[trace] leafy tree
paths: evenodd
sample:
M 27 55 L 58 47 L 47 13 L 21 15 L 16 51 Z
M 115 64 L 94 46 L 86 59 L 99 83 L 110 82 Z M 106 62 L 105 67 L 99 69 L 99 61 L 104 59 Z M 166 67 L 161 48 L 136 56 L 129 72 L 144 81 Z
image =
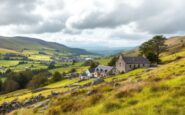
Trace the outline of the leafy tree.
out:
M 0 91 L 1 93 L 2 89 L 3 84 L 1 78 L 0 80 Z
M 64 71 L 62 74 L 63 77 L 67 75 L 66 74 Z
M 52 82 L 56 82 L 61 80 L 62 79 L 62 75 L 57 71 L 56 71 L 53 76 L 52 78 Z
M 41 74 L 37 74 L 39 75 L 35 75 L 29 83 L 28 86 L 28 88 L 33 89 L 41 87 L 45 85 L 46 85 L 47 81 L 48 81 L 47 77 L 46 77 Z
M 9 79 L 11 80 L 6 80 L 4 84 L 3 83 L 3 88 L 5 92 L 9 92 L 17 90 L 21 87 L 19 85 L 16 81 Z
M 69 71 L 69 73 L 73 73 L 77 71 L 75 70 L 77 69 L 73 68 Z
M 108 64 L 110 66 L 115 66 L 116 64 L 116 62 L 118 58 L 117 56 L 116 56 L 112 58 Z
M 72 65 L 75 65 L 76 61 L 74 59 L 72 62 Z
M 93 61 L 90 63 L 90 68 L 88 69 L 91 69 L 96 68 L 99 64 L 99 62 Z
M 157 35 L 159 36 L 155 36 L 150 40 L 148 41 L 143 43 L 139 48 L 140 51 L 142 55 L 145 55 L 151 62 L 155 62 L 159 63 L 160 61 L 159 56 L 161 53 L 165 51 L 167 46 L 166 47 L 165 42 L 166 38 L 161 35 Z
M 55 62 L 51 62 L 48 67 L 48 69 L 52 69 L 55 68 Z

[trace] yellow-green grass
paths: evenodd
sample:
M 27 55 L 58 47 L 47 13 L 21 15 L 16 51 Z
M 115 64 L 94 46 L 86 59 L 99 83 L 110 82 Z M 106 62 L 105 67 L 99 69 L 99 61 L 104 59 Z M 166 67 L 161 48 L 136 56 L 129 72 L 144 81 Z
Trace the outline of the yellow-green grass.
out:
M 164 62 L 170 62 L 174 61 L 180 57 L 180 58 L 185 57 L 185 49 L 184 49 L 180 50 L 180 51 L 175 53 L 171 53 L 167 52 L 168 53 L 163 53 L 162 58 L 161 56 L 161 61 Z
M 21 101 L 25 100 L 27 98 L 31 98 L 32 96 L 36 96 L 40 94 L 42 94 L 42 95 L 47 97 L 47 96 L 51 94 L 52 91 L 59 92 L 63 92 L 68 90 L 71 88 L 64 88 L 65 84 L 66 85 L 72 84 L 78 81 L 78 79 L 74 79 L 70 80 L 66 79 L 68 80 L 63 80 L 56 83 L 54 83 L 44 87 L 45 88 L 49 88 L 47 89 L 36 93 L 32 93 L 30 90 L 26 89 L 20 90 L 6 94 L 0 96 L 0 104 L 4 102 L 9 102 L 13 100 L 17 99 Z
M 54 83 L 47 86 L 44 87 L 46 88 L 54 88 L 63 87 L 67 85 L 72 84 L 78 81 L 78 78 L 73 78 L 75 79 L 67 79 Z
M 173 63 L 167 64 L 159 67 L 153 70 L 148 71 L 140 70 L 139 69 L 132 73 L 132 72 L 127 73 L 129 77 L 134 79 L 131 79 L 132 82 L 137 84 L 137 82 L 133 82 L 140 79 L 142 82 L 146 82 L 146 83 L 142 88 L 141 86 L 141 90 L 137 90 L 137 87 L 129 92 L 132 95 L 125 97 L 116 98 L 115 95 L 118 91 L 124 89 L 124 87 L 128 85 L 125 83 L 119 87 L 110 92 L 104 92 L 103 95 L 104 96 L 102 100 L 97 104 L 89 107 L 84 107 L 84 109 L 79 109 L 81 110 L 74 112 L 62 113 L 60 114 L 73 115 L 87 115 L 85 114 L 92 115 L 100 115 L 98 114 L 105 115 L 144 115 L 142 114 L 150 115 L 183 115 L 185 112 L 185 99 L 184 95 L 185 85 L 185 73 L 181 70 L 185 70 L 184 66 L 181 66 L 185 63 L 185 59 L 182 59 L 175 63 Z M 155 78 L 162 78 L 162 80 L 156 81 L 155 82 Z M 115 106 L 115 102 L 118 105 L 120 106 Z M 79 100 L 82 98 L 78 98 L 75 100 Z M 170 72 L 165 74 L 164 73 L 164 72 Z M 121 76 L 116 76 L 119 77 L 124 75 L 119 75 Z M 105 105 L 109 104 L 109 106 Z M 110 104 L 113 103 L 113 105 Z M 110 111 L 107 110 L 110 109 Z M 144 75 L 144 80 L 143 78 Z M 82 97 L 85 98 L 87 97 Z
M 16 53 L 17 54 L 19 52 L 12 50 L 1 48 L 0 48 L 0 54 L 11 53 Z
M 130 72 L 105 79 L 105 81 L 110 81 L 114 78 L 122 79 L 126 79 L 126 81 L 120 81 L 121 86 L 115 87 L 113 91 L 102 92 L 103 97 L 100 102 L 91 106 L 86 106 L 88 107 L 83 106 L 83 108 L 78 111 L 74 112 L 62 113 L 60 114 L 73 115 L 100 115 L 98 114 L 107 115 L 117 115 L 115 114 L 122 115 L 141 115 L 145 114 L 150 115 L 183 115 L 185 112 L 185 96 L 184 98 L 185 90 L 185 58 L 164 65 L 162 65 L 154 69 L 137 69 Z M 115 94 L 123 90 L 125 86 L 129 87 L 129 83 L 135 84 L 140 83 L 146 83 L 142 87 L 138 86 L 127 92 L 131 95 L 125 97 L 115 98 Z M 57 87 L 63 87 L 63 86 L 71 83 L 75 83 L 78 79 L 74 79 L 71 81 L 65 80 L 45 87 L 52 88 L 56 91 L 61 90 L 59 91 L 65 90 Z M 77 101 L 88 98 L 88 96 L 84 95 L 79 97 L 75 97 Z M 45 95 L 50 93 L 51 90 L 47 90 L 35 94 L 41 93 Z M 51 108 L 60 107 L 60 105 L 51 105 Z M 88 80 L 81 83 L 82 84 L 90 82 Z M 99 90 L 103 89 L 104 87 L 103 85 Z M 79 106 L 82 103 L 78 103 Z
M 39 51 L 37 50 L 24 50 L 22 53 L 26 55 L 32 55 L 39 54 Z
M 48 66 L 44 65 L 37 63 L 30 63 L 26 64 L 21 64 L 14 67 L 9 68 L 15 71 L 23 71 L 27 69 L 34 70 L 42 69 L 46 69 L 47 67 Z
M 84 66 L 82 67 L 70 67 L 64 68 L 64 67 L 50 70 L 51 73 L 53 73 L 57 71 L 61 73 L 66 72 L 64 73 L 68 73 L 72 68 L 75 68 L 77 73 L 82 73 L 88 69 L 89 67 Z
M 34 60 L 35 60 L 38 61 L 36 60 L 43 61 L 51 61 L 51 57 L 47 55 L 31 55 L 29 58 L 29 59 Z
M 72 69 L 74 69 L 72 68 L 76 69 L 77 73 L 82 73 L 88 69 L 90 67 L 88 66 L 83 66 L 81 65 L 85 62 L 79 62 L 77 63 L 73 64 L 75 65 L 71 65 L 68 67 L 63 67 L 50 70 L 51 73 L 53 73 L 57 71 L 61 73 L 66 72 L 67 73 Z
M 103 57 L 105 58 L 96 59 L 95 61 L 99 62 L 99 64 L 104 65 L 108 65 L 109 61 L 110 63 L 111 57 Z
M 17 65 L 19 62 L 18 60 L 0 60 L 0 67 L 8 67 Z

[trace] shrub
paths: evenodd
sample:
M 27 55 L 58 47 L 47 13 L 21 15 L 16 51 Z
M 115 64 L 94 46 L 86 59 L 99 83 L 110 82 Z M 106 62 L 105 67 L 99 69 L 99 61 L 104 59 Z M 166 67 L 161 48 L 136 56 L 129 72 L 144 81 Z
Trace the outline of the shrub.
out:
M 56 82 L 61 80 L 62 78 L 61 74 L 57 71 L 56 71 L 53 76 L 52 78 L 52 82 Z
M 121 105 L 119 103 L 113 102 L 108 102 L 104 104 L 103 108 L 103 112 L 107 112 L 105 113 L 110 112 L 117 109 L 121 108 Z
M 138 100 L 129 100 L 128 103 L 130 105 L 134 105 L 138 103 Z
M 169 89 L 169 86 L 165 85 L 154 84 L 150 87 L 150 91 L 153 92 L 161 91 L 165 91 Z
M 56 106 L 58 107 L 53 107 L 49 109 L 48 114 L 49 115 L 60 115 L 61 110 L 60 106 Z
M 88 103 L 89 103 L 90 106 L 95 104 L 103 97 L 102 94 L 98 93 L 96 94 L 95 94 L 91 96 L 88 97 L 86 101 Z
M 116 93 L 115 96 L 116 98 L 120 98 L 125 97 L 132 96 L 130 92 L 126 91 L 120 91 Z

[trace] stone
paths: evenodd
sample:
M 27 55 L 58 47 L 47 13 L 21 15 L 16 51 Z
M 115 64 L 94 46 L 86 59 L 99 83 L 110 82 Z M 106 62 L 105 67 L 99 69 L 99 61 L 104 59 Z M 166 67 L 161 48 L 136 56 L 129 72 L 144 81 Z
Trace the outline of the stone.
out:
M 105 81 L 101 78 L 97 78 L 93 81 L 92 81 L 91 85 L 96 85 L 101 83 Z

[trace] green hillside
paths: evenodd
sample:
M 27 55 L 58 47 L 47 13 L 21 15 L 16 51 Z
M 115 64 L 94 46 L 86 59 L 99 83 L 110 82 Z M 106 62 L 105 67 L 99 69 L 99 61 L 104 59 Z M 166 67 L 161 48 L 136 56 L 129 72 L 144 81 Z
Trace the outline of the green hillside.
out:
M 183 115 L 185 112 L 185 75 L 184 69 L 185 71 L 185 58 L 181 58 L 181 59 L 173 61 L 170 63 L 164 64 L 157 67 L 148 69 L 144 68 L 134 70 L 130 72 L 112 77 L 104 78 L 105 82 L 101 84 L 94 86 L 87 87 L 78 89 L 74 91 L 59 95 L 57 98 L 53 98 L 49 105 L 48 109 L 44 110 L 43 107 L 37 107 L 37 105 L 33 106 L 34 108 L 24 108 L 10 113 L 10 115 L 15 114 L 19 115 L 28 113 L 28 112 L 32 115 L 40 115 L 44 114 L 49 115 L 86 115 L 141 115 Z M 51 91 L 65 92 L 66 91 L 71 90 L 71 88 L 65 88 L 64 86 L 78 82 L 78 79 L 72 79 L 70 80 L 65 80 L 46 86 L 47 90 L 32 94 L 30 91 L 26 90 L 19 91 L 4 95 L 1 96 L 1 99 L 10 100 L 17 98 L 16 95 L 20 95 L 18 99 L 23 100 L 32 96 L 37 95 L 41 93 L 45 96 L 49 95 Z M 91 82 L 93 80 L 87 80 L 78 83 L 81 85 Z M 87 96 L 87 92 L 92 90 L 95 91 L 91 94 Z M 178 52 L 182 53 L 183 51 Z
M 168 47 L 167 46 L 168 51 L 165 53 L 170 54 L 175 53 L 181 50 L 185 45 L 185 36 L 175 36 L 177 37 L 173 37 L 167 38 L 166 43 L 165 43 Z M 139 55 L 139 48 L 135 48 L 135 49 L 128 51 L 124 51 L 123 54 L 129 56 L 135 56 Z
M 16 110 L 8 114 L 11 115 L 23 115 L 27 113 L 31 115 L 73 115 L 139 115 L 184 115 L 185 111 L 185 49 L 182 41 L 177 38 L 172 38 L 167 40 L 168 46 L 168 51 L 161 54 L 160 59 L 162 60 L 162 64 L 158 65 L 157 67 L 147 68 L 140 68 L 126 73 L 104 78 L 104 82 L 98 85 L 88 86 L 94 79 L 79 81 L 79 78 L 67 79 L 63 80 L 44 86 L 45 90 L 34 93 L 28 89 L 20 90 L 6 94 L 0 95 L 0 103 L 9 102 L 16 99 L 22 102 L 32 97 L 37 96 L 41 94 L 46 97 L 50 96 L 52 91 L 59 92 L 59 96 L 51 98 L 47 104 L 42 104 L 46 101 L 44 100 L 31 106 Z M 82 66 L 82 63 L 76 63 L 76 64 L 67 68 L 59 68 L 50 70 L 51 74 L 55 71 L 63 72 L 67 72 L 72 68 L 76 68 L 79 73 L 86 70 L 89 67 Z M 104 59 L 95 60 L 102 64 L 107 64 L 110 58 L 102 58 Z M 11 61 L 12 65 L 15 63 Z M 175 41 L 181 41 L 178 43 Z M 30 52 L 33 53 L 38 53 L 36 52 Z M 172 47 L 175 46 L 176 48 Z
M 30 49 L 28 50 L 55 50 L 55 52 L 70 53 L 74 55 L 87 54 L 92 54 L 82 49 L 74 48 L 70 48 L 64 45 L 57 43 L 52 42 L 48 42 L 41 40 L 33 38 L 23 37 L 4 37 L 0 36 L 0 48 L 8 49 L 10 50 L 21 51 L 26 49 L 26 50 Z

